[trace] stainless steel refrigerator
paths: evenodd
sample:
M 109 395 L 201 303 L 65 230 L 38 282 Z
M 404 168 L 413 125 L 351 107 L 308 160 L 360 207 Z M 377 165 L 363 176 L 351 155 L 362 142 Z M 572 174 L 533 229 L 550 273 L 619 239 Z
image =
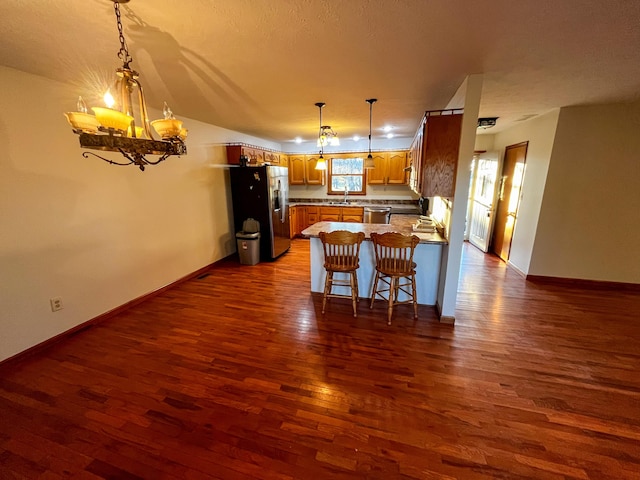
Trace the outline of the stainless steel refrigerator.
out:
M 231 187 L 235 232 L 242 231 L 244 221 L 248 218 L 252 218 L 260 222 L 260 261 L 267 261 L 274 260 L 290 248 L 288 173 L 287 167 L 275 166 L 240 166 L 230 168 Z

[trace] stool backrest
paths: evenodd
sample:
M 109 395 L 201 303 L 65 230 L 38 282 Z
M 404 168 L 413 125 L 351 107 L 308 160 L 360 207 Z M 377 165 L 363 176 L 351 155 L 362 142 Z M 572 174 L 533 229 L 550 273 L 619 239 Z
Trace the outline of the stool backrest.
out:
M 325 260 L 325 269 L 336 270 L 348 270 L 358 268 L 359 252 L 361 244 L 365 237 L 363 232 L 356 233 L 343 230 L 328 232 L 320 232 L 319 237 L 322 243 Z
M 414 251 L 420 240 L 416 235 L 406 235 L 394 232 L 388 232 L 383 234 L 371 233 L 371 238 L 374 248 L 376 263 L 376 268 L 381 271 L 392 273 L 398 275 L 409 274 L 414 270 L 413 259 Z

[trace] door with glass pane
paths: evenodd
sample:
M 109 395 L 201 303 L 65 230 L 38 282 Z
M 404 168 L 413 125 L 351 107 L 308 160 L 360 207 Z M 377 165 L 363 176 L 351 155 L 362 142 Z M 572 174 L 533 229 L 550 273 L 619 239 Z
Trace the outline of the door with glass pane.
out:
M 479 155 L 475 160 L 474 176 L 471 187 L 469 235 L 469 241 L 484 252 L 488 252 L 491 231 L 496 182 L 499 160 L 497 152 L 487 152 Z

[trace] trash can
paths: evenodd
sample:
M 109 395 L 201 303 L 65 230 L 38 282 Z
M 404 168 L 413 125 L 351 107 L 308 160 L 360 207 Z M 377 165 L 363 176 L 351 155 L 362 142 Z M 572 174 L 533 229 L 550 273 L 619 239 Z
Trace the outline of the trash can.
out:
M 244 265 L 254 265 L 260 262 L 260 241 L 259 222 L 251 218 L 249 218 L 243 222 L 243 230 L 236 233 L 238 256 L 239 254 L 240 263 Z

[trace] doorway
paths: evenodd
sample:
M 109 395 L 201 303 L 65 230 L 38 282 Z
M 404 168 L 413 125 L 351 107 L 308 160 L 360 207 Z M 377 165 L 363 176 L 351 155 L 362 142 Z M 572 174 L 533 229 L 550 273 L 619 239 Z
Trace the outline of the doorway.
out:
M 499 184 L 495 218 L 490 250 L 504 261 L 508 261 L 514 229 L 516 223 L 524 173 L 528 142 L 523 142 L 518 144 L 506 147 L 502 173 Z

